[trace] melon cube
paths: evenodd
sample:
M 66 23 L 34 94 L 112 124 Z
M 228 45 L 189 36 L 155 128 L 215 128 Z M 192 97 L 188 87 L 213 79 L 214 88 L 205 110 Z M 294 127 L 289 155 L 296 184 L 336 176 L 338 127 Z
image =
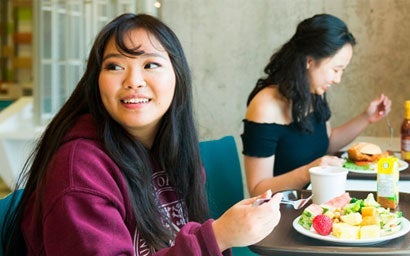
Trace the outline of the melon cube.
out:
M 330 219 L 333 219 L 335 216 L 334 212 L 329 210 L 325 212 L 324 215 L 328 216 Z
M 375 207 L 362 207 L 361 210 L 362 217 L 369 216 L 377 216 L 377 211 Z
M 379 225 L 380 221 L 378 220 L 380 219 L 375 216 L 364 216 L 362 219 L 362 221 L 360 225 L 362 226 L 373 225 Z

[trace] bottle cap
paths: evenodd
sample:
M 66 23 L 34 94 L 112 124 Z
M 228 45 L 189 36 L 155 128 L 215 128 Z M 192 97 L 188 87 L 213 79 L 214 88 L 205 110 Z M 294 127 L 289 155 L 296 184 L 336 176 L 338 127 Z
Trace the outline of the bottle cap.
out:
M 404 106 L 407 110 L 408 109 L 410 108 L 410 100 L 406 100 Z

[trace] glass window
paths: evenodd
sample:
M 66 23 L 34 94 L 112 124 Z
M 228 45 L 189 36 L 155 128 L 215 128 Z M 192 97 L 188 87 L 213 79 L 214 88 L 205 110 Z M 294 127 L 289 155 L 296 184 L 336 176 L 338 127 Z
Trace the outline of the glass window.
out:
M 41 1 L 34 1 L 34 58 L 34 106 L 35 120 L 38 125 L 42 125 L 48 122 L 53 115 L 57 112 L 69 96 L 79 80 L 84 70 L 88 53 L 95 36 L 101 28 L 105 24 L 120 13 L 129 12 L 136 12 L 137 0 L 43 0 Z

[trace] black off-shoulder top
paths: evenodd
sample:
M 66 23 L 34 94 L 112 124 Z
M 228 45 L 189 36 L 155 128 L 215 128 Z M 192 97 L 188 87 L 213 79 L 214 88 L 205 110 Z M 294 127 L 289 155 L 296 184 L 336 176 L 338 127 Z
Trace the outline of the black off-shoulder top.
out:
M 313 133 L 307 133 L 299 130 L 294 122 L 288 125 L 284 125 L 273 123 L 257 123 L 243 119 L 244 131 L 241 135 L 243 146 L 243 154 L 248 156 L 259 157 L 267 157 L 275 155 L 274 172 L 275 176 L 288 172 L 296 168 L 306 164 L 326 154 L 329 144 L 329 140 L 326 129 L 326 123 L 317 121 L 313 115 L 308 115 L 313 126 Z

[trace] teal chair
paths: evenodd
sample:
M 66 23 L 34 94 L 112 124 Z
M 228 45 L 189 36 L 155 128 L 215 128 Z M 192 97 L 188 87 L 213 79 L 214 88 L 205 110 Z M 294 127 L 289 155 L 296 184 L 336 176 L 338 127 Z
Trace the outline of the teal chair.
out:
M 8 234 L 5 234 L 4 229 L 8 220 L 6 217 L 8 211 L 14 211 L 18 204 L 20 200 L 23 193 L 23 189 L 20 189 L 10 194 L 4 198 L 0 199 L 0 251 L 0 256 L 3 256 L 3 241 L 5 237 Z
M 201 158 L 206 174 L 206 188 L 211 217 L 215 219 L 222 215 L 230 207 L 244 198 L 243 189 L 242 176 L 238 153 L 234 137 L 232 136 L 226 136 L 216 140 L 201 141 L 199 145 Z M 234 256 L 256 255 L 246 247 L 236 247 L 231 249 Z

